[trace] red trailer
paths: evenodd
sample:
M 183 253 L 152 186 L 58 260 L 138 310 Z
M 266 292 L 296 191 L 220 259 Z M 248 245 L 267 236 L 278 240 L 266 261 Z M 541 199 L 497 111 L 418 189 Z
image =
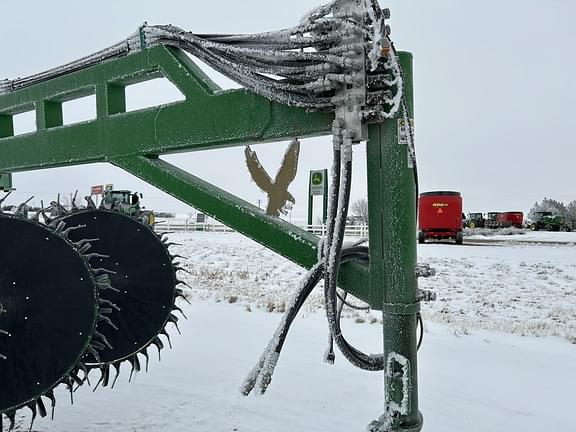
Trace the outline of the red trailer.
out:
M 454 239 L 457 244 L 462 244 L 463 236 L 462 199 L 460 192 L 448 191 L 434 191 L 420 194 L 419 201 L 419 213 L 418 217 L 419 227 L 418 239 L 420 243 L 424 243 L 428 239 Z
M 509 226 L 513 226 L 517 228 L 522 228 L 523 226 L 524 217 L 523 212 L 512 211 L 510 212 L 504 212 L 499 214 L 497 218 L 498 221 L 502 222 L 502 225 L 507 227 Z

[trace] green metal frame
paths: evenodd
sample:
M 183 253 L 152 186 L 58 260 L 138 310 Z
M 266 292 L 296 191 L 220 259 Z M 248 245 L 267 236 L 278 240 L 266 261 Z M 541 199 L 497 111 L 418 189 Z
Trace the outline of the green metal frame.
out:
M 159 158 L 163 154 L 194 151 L 331 134 L 334 113 L 311 112 L 275 103 L 245 90 L 222 91 L 180 49 L 158 46 L 0 96 L 0 174 L 108 161 L 253 239 L 303 267 L 310 268 L 317 262 L 319 238 L 283 220 L 268 216 L 255 206 L 184 171 Z M 378 310 L 383 310 L 385 335 L 385 353 L 399 353 L 410 360 L 410 413 L 397 419 L 395 430 L 419 430 L 416 369 L 416 285 L 415 194 L 412 170 L 407 165 L 407 149 L 397 143 L 397 119 L 369 126 L 368 157 L 368 176 L 370 251 L 370 268 L 354 263 L 345 264 L 340 271 L 340 286 Z M 158 77 L 166 77 L 186 96 L 184 101 L 126 113 L 125 86 Z M 96 96 L 96 120 L 63 126 L 62 103 L 92 94 Z M 14 136 L 13 115 L 32 110 L 36 112 L 37 132 Z M 403 392 L 398 381 L 386 380 L 387 401 L 399 401 Z M 411 55 L 399 53 L 405 73 L 411 111 Z

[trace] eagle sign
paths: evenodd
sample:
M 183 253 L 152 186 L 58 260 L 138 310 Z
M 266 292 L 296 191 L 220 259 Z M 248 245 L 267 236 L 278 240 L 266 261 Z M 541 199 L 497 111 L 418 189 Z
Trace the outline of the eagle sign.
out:
M 266 212 L 267 215 L 279 217 L 280 213 L 287 214 L 287 210 L 291 208 L 295 201 L 294 197 L 288 192 L 288 187 L 296 176 L 300 146 L 300 142 L 295 138 L 291 142 L 285 154 L 280 168 L 273 183 L 271 178 L 258 160 L 256 152 L 246 145 L 245 152 L 247 166 L 252 178 L 259 188 L 267 194 L 268 198 L 268 202 Z

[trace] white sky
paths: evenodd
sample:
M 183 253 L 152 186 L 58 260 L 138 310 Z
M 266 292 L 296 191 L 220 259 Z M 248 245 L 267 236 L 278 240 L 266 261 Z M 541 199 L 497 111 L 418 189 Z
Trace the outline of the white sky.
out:
M 572 112 L 576 105 L 575 64 L 572 53 L 576 42 L 573 20 L 576 15 L 576 4 L 568 0 L 541 2 L 522 0 L 472 2 L 452 0 L 391 0 L 380 4 L 391 8 L 393 38 L 398 49 L 413 51 L 415 62 L 416 133 L 421 190 L 458 190 L 463 192 L 465 211 L 528 210 L 533 202 L 546 196 L 565 201 L 576 199 L 576 191 L 573 173 L 576 157 Z M 277 29 L 294 25 L 305 12 L 323 1 L 298 0 L 275 2 L 256 0 L 209 2 L 174 1 L 154 2 L 146 0 L 84 2 L 65 0 L 55 1 L 4 2 L 0 15 L 0 39 L 2 43 L 0 78 L 11 78 L 32 74 L 91 53 L 127 37 L 144 21 L 154 24 L 171 23 L 198 33 L 246 33 Z M 189 207 L 119 170 L 104 164 L 15 174 L 17 192 L 11 202 L 22 201 L 32 194 L 49 202 L 58 192 L 69 193 L 78 188 L 83 196 L 93 184 L 114 183 L 117 188 L 141 190 L 148 208 L 189 213 Z M 219 150 L 168 158 L 174 163 L 254 203 L 266 198 L 249 179 L 242 148 Z M 329 167 L 330 152 L 329 138 L 304 141 L 298 177 L 290 189 L 298 201 L 292 215 L 298 218 L 306 216 L 308 170 Z M 286 145 L 272 144 L 255 146 L 261 161 L 272 175 L 277 169 Z M 357 148 L 353 200 L 365 195 L 365 156 L 362 145 Z

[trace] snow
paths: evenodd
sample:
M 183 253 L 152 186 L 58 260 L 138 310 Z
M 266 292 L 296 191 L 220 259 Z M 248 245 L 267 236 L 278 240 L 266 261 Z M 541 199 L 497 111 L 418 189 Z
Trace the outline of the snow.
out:
M 320 432 L 361 431 L 383 412 L 384 373 L 365 372 L 350 366 L 338 352 L 333 367 L 323 362 L 327 329 L 326 318 L 321 311 L 321 288 L 317 289 L 291 330 L 266 396 L 243 398 L 237 390 L 266 345 L 282 317 L 279 313 L 293 294 L 305 271 L 235 233 L 193 233 L 171 234 L 170 240 L 183 245 L 172 249 L 185 257 L 182 264 L 193 274 L 181 276 L 191 285 L 191 305 L 181 305 L 189 319 L 179 323 L 183 336 L 170 329 L 174 350 L 163 350 L 161 364 L 152 355 L 149 373 L 139 373 L 128 383 L 129 367 L 124 367 L 115 389 L 91 389 L 83 387 L 74 394 L 75 404 L 70 407 L 67 393 L 59 390 L 55 420 L 37 419 L 33 430 L 38 432 L 211 431 L 276 431 L 312 430 Z M 471 432 L 573 430 L 573 385 L 576 381 L 576 345 L 569 343 L 575 332 L 576 300 L 576 247 L 567 245 L 512 244 L 465 245 L 427 244 L 418 246 L 420 259 L 436 268 L 437 276 L 419 282 L 421 288 L 435 289 L 439 301 L 424 304 L 425 336 L 418 358 L 420 407 L 425 419 L 424 432 L 466 431 Z M 377 312 L 347 312 L 342 324 L 347 337 L 366 352 L 381 352 L 382 334 Z

